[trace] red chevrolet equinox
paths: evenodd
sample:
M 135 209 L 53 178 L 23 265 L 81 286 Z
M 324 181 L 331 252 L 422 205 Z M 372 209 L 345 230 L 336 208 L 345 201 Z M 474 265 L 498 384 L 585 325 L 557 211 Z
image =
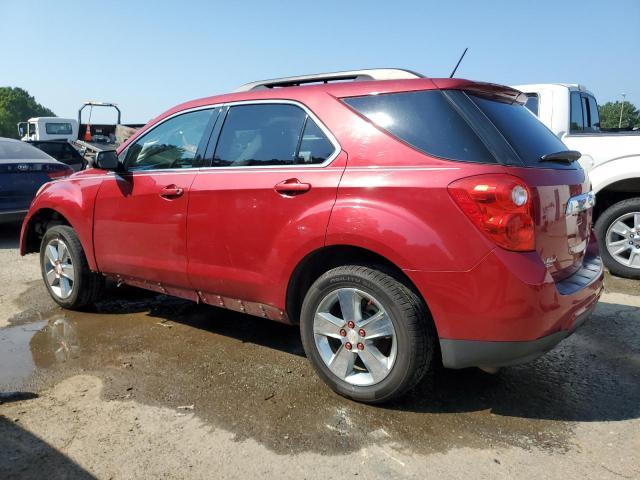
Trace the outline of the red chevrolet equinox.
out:
M 161 114 L 115 151 L 99 153 L 93 168 L 42 186 L 22 225 L 20 254 L 39 251 L 43 280 L 53 299 L 64 308 L 78 309 L 100 299 L 105 279 L 299 326 L 304 349 L 319 376 L 335 391 L 358 401 L 382 403 L 403 394 L 440 363 L 449 368 L 479 367 L 488 370 L 530 361 L 546 352 L 581 325 L 594 309 L 603 288 L 603 269 L 591 229 L 594 198 L 575 151 L 570 151 L 522 105 L 526 98 L 520 91 L 498 85 L 458 79 L 431 79 L 406 70 L 375 69 L 285 78 L 247 84 L 232 93 L 188 102 Z

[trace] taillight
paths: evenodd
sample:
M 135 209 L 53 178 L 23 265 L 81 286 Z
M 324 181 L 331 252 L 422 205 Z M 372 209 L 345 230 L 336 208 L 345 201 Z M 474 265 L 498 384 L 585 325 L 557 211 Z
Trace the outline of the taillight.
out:
M 52 170 L 47 172 L 48 177 L 51 179 L 58 179 L 70 176 L 73 172 L 73 170 L 72 169 L 67 167 L 61 170 Z
M 535 249 L 534 225 L 531 192 L 528 186 L 518 177 L 504 174 L 487 174 L 460 179 L 450 184 L 448 190 L 452 198 L 461 209 L 477 227 L 499 246 L 512 251 L 530 251 Z

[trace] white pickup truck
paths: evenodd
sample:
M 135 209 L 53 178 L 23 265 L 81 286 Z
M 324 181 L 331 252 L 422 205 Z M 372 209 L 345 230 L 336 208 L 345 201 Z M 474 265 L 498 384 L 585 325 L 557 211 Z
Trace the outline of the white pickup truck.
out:
M 532 84 L 513 86 L 528 96 L 527 106 L 541 121 L 571 149 L 583 153 L 579 163 L 589 174 L 593 190 L 596 194 L 595 221 L 595 232 L 601 246 L 601 255 L 606 265 L 613 274 L 629 278 L 640 279 L 640 131 L 602 131 L 600 127 L 597 103 L 593 94 L 578 84 Z

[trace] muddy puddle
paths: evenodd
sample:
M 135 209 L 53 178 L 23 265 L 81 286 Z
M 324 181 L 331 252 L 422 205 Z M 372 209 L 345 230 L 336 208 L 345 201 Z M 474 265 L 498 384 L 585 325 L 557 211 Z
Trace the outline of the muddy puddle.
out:
M 296 328 L 128 288 L 110 289 L 107 298 L 92 312 L 70 312 L 55 307 L 38 281 L 20 298 L 24 312 L 12 319 L 11 326 L 0 330 L 0 392 L 36 393 L 68 377 L 81 373 L 98 376 L 104 383 L 103 397 L 163 406 L 196 415 L 213 426 L 233 432 L 238 440 L 253 438 L 280 454 L 313 451 L 330 454 L 349 453 L 373 443 L 391 442 L 399 448 L 417 452 L 445 451 L 454 447 L 534 446 L 561 452 L 571 445 L 574 422 L 623 420 L 640 416 L 640 310 L 632 307 L 602 303 L 592 320 L 559 348 L 532 364 L 502 370 L 497 376 L 474 370 L 437 372 L 401 401 L 380 407 L 361 405 L 336 396 L 316 377 L 305 358 Z

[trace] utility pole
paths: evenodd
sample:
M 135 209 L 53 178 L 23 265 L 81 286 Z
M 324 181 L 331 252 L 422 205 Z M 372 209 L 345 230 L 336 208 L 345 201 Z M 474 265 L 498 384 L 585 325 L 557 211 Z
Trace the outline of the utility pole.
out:
M 620 113 L 619 124 L 618 128 L 620 129 L 621 128 L 621 124 L 623 112 L 624 105 L 626 94 L 624 93 L 622 93 L 622 100 Z

